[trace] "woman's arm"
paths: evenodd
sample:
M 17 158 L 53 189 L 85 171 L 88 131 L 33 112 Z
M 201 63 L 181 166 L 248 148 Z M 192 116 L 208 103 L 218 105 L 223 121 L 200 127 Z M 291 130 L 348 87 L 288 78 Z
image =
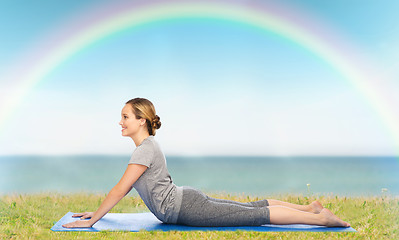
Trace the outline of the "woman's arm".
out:
M 132 189 L 132 186 L 137 180 L 144 172 L 147 168 L 146 166 L 137 164 L 129 164 L 124 174 L 119 182 L 114 186 L 96 212 L 94 212 L 93 217 L 89 220 L 80 220 L 63 225 L 63 227 L 90 227 L 93 225 L 107 213 Z

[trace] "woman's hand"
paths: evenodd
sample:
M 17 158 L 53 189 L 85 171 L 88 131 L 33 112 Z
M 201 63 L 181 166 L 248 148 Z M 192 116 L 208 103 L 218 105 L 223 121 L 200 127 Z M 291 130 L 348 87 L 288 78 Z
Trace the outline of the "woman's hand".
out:
M 79 219 L 84 220 L 82 219 L 92 218 L 94 214 L 94 212 L 86 212 L 82 213 L 77 213 L 71 216 L 74 217 L 82 217 Z
M 70 228 L 81 228 L 92 227 L 93 224 L 88 220 L 79 220 L 77 221 L 62 225 L 63 227 Z M 79 219 L 85 219 L 90 218 L 92 217 L 94 213 L 92 212 L 86 212 L 82 213 L 77 213 L 71 216 L 74 217 L 82 217 Z
M 92 227 L 93 224 L 91 224 L 90 220 L 80 220 L 73 222 L 62 225 L 62 227 L 69 228 L 88 228 Z

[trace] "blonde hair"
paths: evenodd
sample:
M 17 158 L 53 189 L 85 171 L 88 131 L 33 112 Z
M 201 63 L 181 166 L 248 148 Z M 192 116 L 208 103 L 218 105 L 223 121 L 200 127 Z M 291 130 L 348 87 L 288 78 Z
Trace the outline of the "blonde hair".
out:
M 160 118 L 156 113 L 155 108 L 152 103 L 152 102 L 144 98 L 135 98 L 126 102 L 126 104 L 128 104 L 132 106 L 133 112 L 135 115 L 137 120 L 138 119 L 142 118 L 146 119 L 147 129 L 149 134 L 155 136 L 157 128 L 158 130 L 161 126 Z

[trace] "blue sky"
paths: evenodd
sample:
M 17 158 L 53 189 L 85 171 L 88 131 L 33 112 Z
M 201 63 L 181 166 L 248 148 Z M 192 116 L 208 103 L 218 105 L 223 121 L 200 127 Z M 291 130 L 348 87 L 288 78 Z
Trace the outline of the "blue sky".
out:
M 334 69 L 312 53 L 280 36 L 241 24 L 224 21 L 195 19 L 187 21 L 171 21 L 129 30 L 106 39 L 79 53 L 55 70 L 28 95 L 16 114 L 0 134 L 0 154 L 130 154 L 135 145 L 130 139 L 121 137 L 119 122 L 121 109 L 126 101 L 135 97 L 145 97 L 153 102 L 163 125 L 156 136 L 166 154 L 179 155 L 393 155 L 398 147 L 374 110 Z M 380 88 L 390 101 L 388 107 L 398 106 L 399 74 L 398 19 L 396 12 L 399 3 L 391 1 L 279 1 L 282 6 L 302 12 L 322 26 L 333 29 L 351 46 L 374 64 L 375 70 L 385 76 L 387 81 Z M 52 32 L 60 31 L 60 26 L 104 3 L 100 1 L 36 1 L 0 1 L 0 76 L 6 76 L 11 68 L 15 68 L 38 43 L 46 44 Z M 0 77 L 0 91 L 9 91 L 18 86 L 16 82 Z

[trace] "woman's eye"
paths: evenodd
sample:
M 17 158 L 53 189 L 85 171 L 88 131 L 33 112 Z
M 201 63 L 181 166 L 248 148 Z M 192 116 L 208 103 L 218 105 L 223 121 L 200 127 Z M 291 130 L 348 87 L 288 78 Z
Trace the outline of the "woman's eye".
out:
M 124 119 L 127 119 L 127 116 L 124 116 Z

